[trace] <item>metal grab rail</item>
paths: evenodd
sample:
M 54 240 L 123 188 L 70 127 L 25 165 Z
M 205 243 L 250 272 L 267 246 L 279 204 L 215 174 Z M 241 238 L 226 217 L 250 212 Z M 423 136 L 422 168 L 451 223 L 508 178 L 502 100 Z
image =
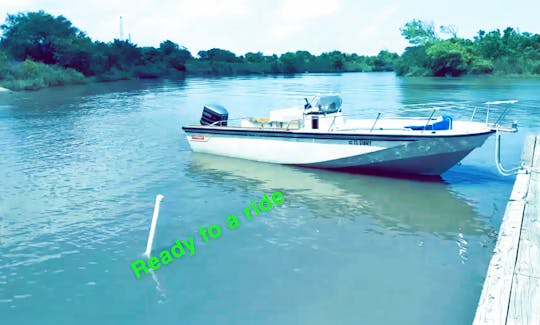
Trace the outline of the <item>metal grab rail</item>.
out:
M 410 108 L 398 111 L 398 113 L 409 112 L 415 112 L 432 111 L 428 118 L 417 116 L 391 116 L 387 119 L 392 119 L 399 120 L 403 119 L 416 120 L 424 120 L 426 121 L 421 132 L 423 133 L 428 127 L 433 119 L 435 112 L 444 109 L 449 109 L 464 108 L 473 109 L 470 121 L 474 120 L 481 108 L 479 105 L 475 105 L 471 102 L 464 103 L 456 102 L 435 102 L 437 103 L 415 104 L 406 104 L 401 106 Z M 518 103 L 518 100 L 506 100 L 502 101 L 492 101 L 481 103 L 487 105 L 486 110 L 486 125 L 494 129 L 500 127 L 500 123 L 507 117 L 511 107 L 505 107 L 503 111 L 497 118 L 495 123 L 489 124 L 489 118 L 492 112 L 492 105 L 509 104 L 513 104 Z M 303 129 L 304 119 L 300 119 L 283 122 L 286 129 Z M 252 117 L 240 117 L 238 118 L 216 121 L 206 126 L 212 127 L 219 126 L 224 122 L 234 122 L 240 120 L 250 119 Z M 377 124 L 382 118 L 383 112 L 378 112 L 375 120 L 370 128 L 360 128 L 372 132 Z M 341 114 L 340 117 L 366 117 L 366 115 L 361 113 L 353 114 Z M 330 125 L 327 131 L 331 131 L 335 124 L 338 116 L 334 116 Z M 515 123 L 511 126 L 514 130 L 516 125 Z M 508 131 L 503 128 L 500 128 L 500 131 Z M 416 106 L 420 108 L 414 109 L 409 109 Z M 437 107 L 427 107 L 425 106 L 439 106 Z M 268 121 L 270 123 L 276 121 Z
M 486 119 L 485 121 L 486 125 L 489 125 L 489 119 L 491 108 L 492 105 L 509 104 L 513 104 L 518 103 L 518 100 L 505 100 L 503 101 L 489 101 L 484 103 L 484 105 L 487 105 L 486 112 Z M 507 115 L 510 110 L 511 107 L 507 106 L 504 110 L 498 117 L 495 122 L 496 123 L 491 124 L 496 128 L 500 128 L 500 124 Z M 472 121 L 474 117 L 474 113 L 476 113 L 476 108 L 475 106 L 475 111 L 473 112 L 473 116 L 471 117 L 471 121 Z M 513 125 L 517 123 L 515 121 Z
M 429 124 L 436 110 L 434 109 L 431 114 L 427 120 L 425 125 L 421 131 L 423 131 L 420 133 L 423 133 L 427 128 L 427 127 Z
M 495 142 L 495 164 L 500 174 L 504 176 L 509 176 L 516 175 L 523 166 L 520 166 L 509 169 L 505 169 L 503 166 L 502 167 L 500 153 L 501 155 L 500 144 L 500 132 L 498 128 L 497 127 L 495 137 L 496 135 Z
M 375 120 L 370 130 L 370 134 L 372 132 L 374 128 L 382 113 L 379 112 L 376 119 Z

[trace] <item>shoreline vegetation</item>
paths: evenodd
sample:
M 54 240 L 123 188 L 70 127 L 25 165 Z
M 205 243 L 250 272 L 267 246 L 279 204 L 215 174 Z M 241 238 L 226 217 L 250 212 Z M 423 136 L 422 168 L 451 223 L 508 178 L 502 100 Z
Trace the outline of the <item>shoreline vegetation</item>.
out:
M 33 90 L 46 87 L 102 81 L 161 78 L 181 78 L 192 75 L 221 76 L 226 75 L 320 73 L 351 72 L 375 72 L 392 71 L 401 76 L 431 76 L 440 77 L 487 74 L 502 75 L 540 75 L 540 35 L 517 31 L 509 27 L 502 32 L 498 30 L 487 32 L 480 30 L 473 40 L 457 37 L 456 26 L 440 26 L 440 33 L 436 32 L 433 23 L 417 20 L 410 21 L 399 31 L 410 44 L 401 55 L 384 50 L 373 56 L 343 53 L 339 51 L 326 52 L 317 56 L 305 51 L 288 52 L 280 55 L 267 55 L 251 52 L 238 56 L 231 51 L 215 48 L 198 52 L 196 57 L 187 49 L 167 39 L 157 47 L 140 47 L 127 40 L 116 39 L 108 43 L 93 41 L 63 16 L 55 17 L 43 11 L 8 14 L 1 28 L 0 47 L 0 87 L 12 90 Z

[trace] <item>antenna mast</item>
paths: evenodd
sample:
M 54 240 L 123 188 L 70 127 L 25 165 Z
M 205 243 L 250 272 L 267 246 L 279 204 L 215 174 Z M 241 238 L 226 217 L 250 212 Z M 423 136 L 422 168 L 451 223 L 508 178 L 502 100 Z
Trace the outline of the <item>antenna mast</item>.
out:
M 124 35 L 123 20 L 121 15 L 120 18 L 120 22 L 119 31 L 119 35 L 120 41 L 124 41 Z

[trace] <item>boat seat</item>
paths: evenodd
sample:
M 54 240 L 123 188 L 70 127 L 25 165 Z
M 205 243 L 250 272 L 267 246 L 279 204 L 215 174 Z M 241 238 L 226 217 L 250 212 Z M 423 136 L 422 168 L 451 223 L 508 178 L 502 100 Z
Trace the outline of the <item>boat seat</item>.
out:
M 452 128 L 452 122 L 453 120 L 451 116 L 443 116 L 439 118 L 434 122 L 426 125 L 425 124 L 417 126 L 405 126 L 405 128 L 408 128 L 412 130 L 451 130 Z
M 252 122 L 263 124 L 271 122 L 270 121 L 270 119 L 266 118 L 250 118 L 249 120 Z
M 286 128 L 287 130 L 296 129 L 300 129 L 301 125 L 301 124 L 300 120 L 292 120 L 287 123 Z

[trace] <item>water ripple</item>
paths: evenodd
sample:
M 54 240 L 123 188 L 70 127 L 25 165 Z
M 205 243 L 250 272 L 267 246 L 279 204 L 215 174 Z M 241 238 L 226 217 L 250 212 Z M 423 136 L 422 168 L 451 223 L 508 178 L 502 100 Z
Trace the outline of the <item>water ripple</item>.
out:
M 377 112 L 397 112 L 406 103 L 441 99 L 476 102 L 496 96 L 521 97 L 513 118 L 519 119 L 524 132 L 504 138 L 504 162 L 514 164 L 526 132 L 538 130 L 540 118 L 530 112 L 539 101 L 536 81 L 505 81 L 515 87 L 495 87 L 485 82 L 445 80 L 435 82 L 396 78 L 393 74 L 310 74 L 291 77 L 194 78 L 174 81 L 137 81 L 58 88 L 0 96 L 0 304 L 11 311 L 5 319 L 12 323 L 76 323 L 75 315 L 94 315 L 88 321 L 112 320 L 116 315 L 139 315 L 140 297 L 144 297 L 145 314 L 154 315 L 153 322 L 171 322 L 180 312 L 186 323 L 217 322 L 204 315 L 225 314 L 236 320 L 255 314 L 270 319 L 292 305 L 307 309 L 331 298 L 340 306 L 317 310 L 379 310 L 378 302 L 386 300 L 388 310 L 403 310 L 402 301 L 408 301 L 406 312 L 388 316 L 389 323 L 398 323 L 408 315 L 434 309 L 443 314 L 436 318 L 455 320 L 463 311 L 455 306 L 476 304 L 481 278 L 489 259 L 504 206 L 513 181 L 494 174 L 485 162 L 492 159 L 491 140 L 436 182 L 431 182 L 319 171 L 192 154 L 179 126 L 198 122 L 203 104 L 217 101 L 230 109 L 231 117 L 266 114 L 273 108 L 290 106 L 317 92 L 342 92 L 344 111 L 373 117 Z M 192 259 L 168 265 L 144 279 L 135 280 L 128 265 L 142 255 L 156 193 L 164 194 L 155 247 L 169 247 L 174 240 L 197 235 L 200 225 L 221 224 L 229 213 L 241 214 L 248 201 L 277 190 L 284 192 L 287 203 L 227 234 L 210 244 L 196 243 L 198 251 Z M 444 299 L 448 309 L 436 308 L 432 303 Z M 241 304 L 243 309 L 224 308 Z M 456 321 L 472 318 L 467 314 Z

